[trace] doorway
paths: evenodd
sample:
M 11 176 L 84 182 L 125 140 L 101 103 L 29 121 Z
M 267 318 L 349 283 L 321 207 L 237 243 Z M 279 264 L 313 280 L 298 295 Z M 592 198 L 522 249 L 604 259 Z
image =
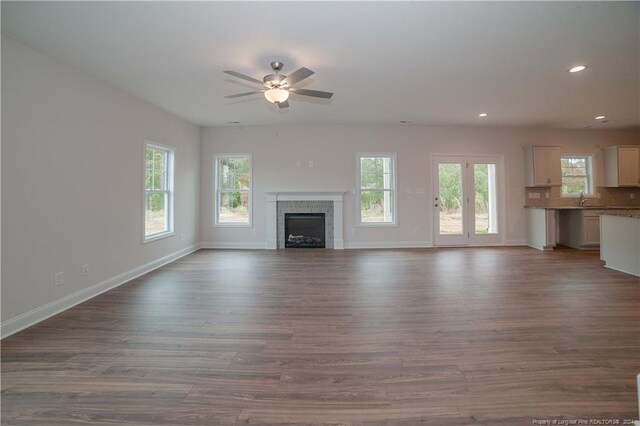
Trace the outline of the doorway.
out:
M 434 221 L 434 246 L 486 245 L 498 245 L 504 243 L 504 182 L 504 170 L 502 157 L 486 156 L 434 156 L 433 160 L 434 186 L 433 191 Z

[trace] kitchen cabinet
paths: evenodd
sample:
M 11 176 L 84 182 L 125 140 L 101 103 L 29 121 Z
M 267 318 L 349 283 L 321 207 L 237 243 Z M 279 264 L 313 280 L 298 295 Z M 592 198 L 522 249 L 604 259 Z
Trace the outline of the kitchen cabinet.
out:
M 605 267 L 620 271 L 640 277 L 640 211 L 629 211 L 624 217 L 624 213 L 606 214 L 601 216 L 602 241 L 600 254 L 602 259 L 605 263 Z
M 640 147 L 634 146 L 616 146 L 603 149 L 604 173 L 604 187 L 635 187 L 640 186 Z
M 556 210 L 543 208 L 526 208 L 526 244 L 530 247 L 545 251 L 553 250 L 556 245 Z
M 540 187 L 561 186 L 561 163 L 560 148 L 551 146 L 533 146 L 525 148 L 525 185 L 528 187 Z
M 559 210 L 559 241 L 562 245 L 578 249 L 598 249 L 600 245 L 600 215 L 606 210 L 598 210 L 579 209 L 575 210 Z

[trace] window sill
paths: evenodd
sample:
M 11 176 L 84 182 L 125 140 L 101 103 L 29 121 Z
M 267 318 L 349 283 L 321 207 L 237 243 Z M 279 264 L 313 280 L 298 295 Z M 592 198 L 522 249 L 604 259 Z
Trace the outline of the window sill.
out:
M 566 198 L 575 199 L 580 198 L 580 194 L 579 193 L 577 194 L 561 194 L 561 198 Z M 592 198 L 596 198 L 596 195 L 594 194 L 583 194 L 583 198 L 588 199 Z
M 153 234 L 149 236 L 145 236 L 143 240 L 143 244 L 149 243 L 155 241 L 169 237 L 174 236 L 176 232 L 172 231 L 168 231 L 166 232 L 155 234 Z
M 373 222 L 362 222 L 358 224 L 358 227 L 364 227 L 362 228 L 373 227 L 398 227 L 397 223 L 374 222 Z
M 214 227 L 230 227 L 235 228 L 252 228 L 252 223 L 214 223 Z

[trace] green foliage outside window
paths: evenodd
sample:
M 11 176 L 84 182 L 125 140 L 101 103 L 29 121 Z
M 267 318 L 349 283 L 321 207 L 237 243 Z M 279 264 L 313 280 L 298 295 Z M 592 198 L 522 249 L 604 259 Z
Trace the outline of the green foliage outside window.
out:
M 219 222 L 249 222 L 249 217 L 248 208 L 249 204 L 248 199 L 248 194 L 250 187 L 250 158 L 246 157 L 230 157 L 219 159 L 218 170 L 218 188 L 219 194 L 218 203 L 218 218 Z
M 561 157 L 562 177 L 562 193 L 566 195 L 571 194 L 578 194 L 582 193 L 587 194 L 592 194 L 590 179 L 590 161 L 588 157 Z

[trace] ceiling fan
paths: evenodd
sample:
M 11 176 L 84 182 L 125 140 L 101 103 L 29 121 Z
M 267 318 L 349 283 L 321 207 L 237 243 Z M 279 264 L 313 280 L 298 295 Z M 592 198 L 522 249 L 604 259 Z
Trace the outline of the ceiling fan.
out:
M 280 108 L 285 108 L 289 107 L 288 99 L 290 93 L 306 96 L 329 99 L 333 96 L 333 93 L 328 92 L 304 89 L 299 89 L 291 86 L 311 76 L 314 72 L 306 68 L 302 67 L 288 76 L 279 74 L 283 67 L 283 62 L 275 61 L 270 63 L 274 73 L 265 76 L 262 81 L 234 71 L 222 71 L 225 73 L 244 80 L 263 86 L 263 89 L 254 91 L 225 96 L 225 98 L 236 98 L 260 93 L 264 93 L 265 98 L 270 102 L 276 104 Z

